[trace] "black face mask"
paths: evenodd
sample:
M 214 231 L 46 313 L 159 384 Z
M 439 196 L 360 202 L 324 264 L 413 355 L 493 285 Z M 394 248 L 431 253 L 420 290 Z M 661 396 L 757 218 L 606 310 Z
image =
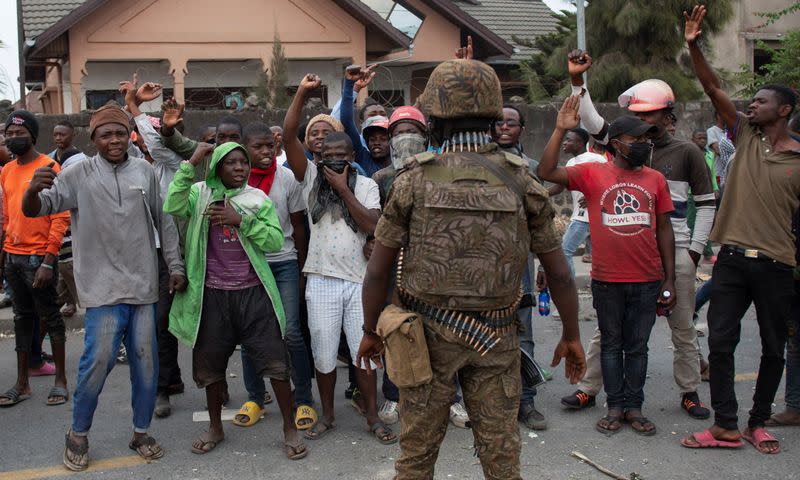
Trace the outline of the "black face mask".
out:
M 630 149 L 628 155 L 622 154 L 622 157 L 633 167 L 639 167 L 643 165 L 651 159 L 653 148 L 652 143 L 648 142 L 639 142 L 628 144 L 620 141 Z
M 342 159 L 334 158 L 328 158 L 330 159 L 325 159 L 319 162 L 318 167 L 320 170 L 324 167 L 328 167 L 336 173 L 342 173 L 346 167 L 351 163 L 342 157 Z
M 6 139 L 6 146 L 14 155 L 19 156 L 23 155 L 29 151 L 32 147 L 32 142 L 30 137 L 13 137 Z

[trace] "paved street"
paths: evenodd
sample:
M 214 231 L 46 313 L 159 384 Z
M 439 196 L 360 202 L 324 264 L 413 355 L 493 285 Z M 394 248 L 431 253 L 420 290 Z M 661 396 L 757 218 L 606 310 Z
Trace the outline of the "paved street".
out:
M 190 351 L 182 347 L 181 360 L 188 392 L 173 398 L 173 415 L 165 420 L 154 419 L 151 432 L 168 451 L 164 458 L 147 466 L 126 447 L 131 434 L 128 366 L 118 365 L 111 374 L 100 401 L 90 439 L 92 470 L 81 474 L 69 474 L 61 465 L 64 434 L 71 420 L 71 403 L 56 408 L 43 405 L 52 378 L 33 378 L 34 397 L 13 408 L 0 410 L 1 434 L 0 447 L 0 480 L 71 477 L 90 479 L 247 479 L 266 478 L 329 479 L 390 479 L 393 474 L 393 462 L 399 454 L 399 446 L 380 446 L 367 432 L 363 421 L 342 397 L 347 370 L 339 369 L 337 431 L 318 442 L 307 441 L 311 451 L 306 460 L 292 463 L 282 455 L 280 421 L 276 404 L 268 405 L 266 418 L 250 429 L 226 424 L 226 440 L 214 452 L 202 457 L 189 452 L 190 441 L 204 429 L 204 423 L 192 423 L 192 412 L 203 409 L 205 395 L 190 384 Z M 536 434 L 523 428 L 523 477 L 534 479 L 600 479 L 609 478 L 569 455 L 574 450 L 626 477 L 635 472 L 644 479 L 721 478 L 744 478 L 787 479 L 800 478 L 796 468 L 800 429 L 774 429 L 774 433 L 782 442 L 783 453 L 770 457 L 757 453 L 749 444 L 735 451 L 687 450 L 677 443 L 686 434 L 707 427 L 709 422 L 690 420 L 679 407 L 679 396 L 672 378 L 672 353 L 666 321 L 659 320 L 651 338 L 650 374 L 646 389 L 645 413 L 659 426 L 655 437 L 639 437 L 628 427 L 610 439 L 595 431 L 594 423 L 603 413 L 603 394 L 597 407 L 583 412 L 567 412 L 560 407 L 559 398 L 575 389 L 563 379 L 563 368 L 556 371 L 555 378 L 541 389 L 536 404 L 549 420 L 550 429 Z M 439 456 L 436 479 L 483 478 L 476 458 L 472 456 L 471 432 L 451 427 Z M 752 308 L 743 323 L 743 332 L 737 360 L 737 387 L 742 425 L 750 405 L 760 347 Z M 537 316 L 535 326 L 538 360 L 548 362 L 560 328 L 554 320 Z M 1 338 L 0 343 L 0 387 L 7 388 L 13 383 L 15 364 L 12 338 Z M 232 405 L 238 407 L 246 398 L 241 379 L 241 360 L 234 355 L 229 368 Z M 74 382 L 83 336 L 79 330 L 68 335 L 68 379 Z M 582 338 L 587 339 L 595 328 L 596 320 L 581 321 Z M 591 313 L 591 298 L 584 292 L 581 297 L 582 319 Z M 709 401 L 708 383 L 701 385 L 701 399 Z M 783 384 L 776 400 L 777 408 L 783 409 Z

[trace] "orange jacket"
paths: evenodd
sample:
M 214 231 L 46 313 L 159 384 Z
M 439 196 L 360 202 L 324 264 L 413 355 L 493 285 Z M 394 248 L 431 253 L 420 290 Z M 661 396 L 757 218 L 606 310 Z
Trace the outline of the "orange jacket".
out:
M 63 237 L 70 224 L 70 212 L 65 212 L 49 216 L 34 218 L 26 217 L 22 211 L 21 205 L 23 196 L 28 187 L 36 169 L 50 165 L 55 161 L 42 153 L 35 160 L 22 166 L 15 160 L 3 167 L 0 173 L 0 187 L 2 189 L 3 227 L 4 236 L 3 250 L 11 254 L 30 255 L 44 255 L 48 253 L 58 256 Z M 52 168 L 57 172 L 61 169 L 56 162 Z

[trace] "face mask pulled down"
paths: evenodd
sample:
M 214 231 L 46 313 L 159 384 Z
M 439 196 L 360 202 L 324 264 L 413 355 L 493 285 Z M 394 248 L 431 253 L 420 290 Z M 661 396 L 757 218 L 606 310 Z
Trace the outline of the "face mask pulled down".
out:
M 27 137 L 14 137 L 6 139 L 6 146 L 14 155 L 19 156 L 23 155 L 29 151 L 32 147 L 32 143 L 31 138 Z
M 392 164 L 395 169 L 398 170 L 406 166 L 411 157 L 418 154 L 426 151 L 427 145 L 427 140 L 424 135 L 415 133 L 402 134 L 392 137 L 390 144 L 390 151 Z
M 355 233 L 359 230 L 357 224 L 338 193 L 333 188 L 325 176 L 324 166 L 338 174 L 342 174 L 349 162 L 343 159 L 331 159 L 321 161 L 317 164 L 318 172 L 309 196 L 309 205 L 312 222 L 316 225 L 326 212 L 330 212 L 331 220 L 335 222 L 343 218 L 347 224 Z M 348 171 L 347 185 L 350 191 L 354 193 L 357 176 L 356 170 L 351 166 Z

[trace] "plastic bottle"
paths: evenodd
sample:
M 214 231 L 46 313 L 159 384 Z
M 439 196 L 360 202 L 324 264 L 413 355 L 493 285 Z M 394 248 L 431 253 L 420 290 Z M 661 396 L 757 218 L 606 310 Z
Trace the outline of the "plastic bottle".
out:
M 550 316 L 550 295 L 548 290 L 549 289 L 545 288 L 540 291 L 538 299 L 538 308 L 540 316 Z
M 671 313 L 670 309 L 665 306 L 661 303 L 657 303 L 657 316 L 670 317 Z M 661 298 L 668 299 L 671 297 L 671 292 L 666 290 L 662 294 Z

